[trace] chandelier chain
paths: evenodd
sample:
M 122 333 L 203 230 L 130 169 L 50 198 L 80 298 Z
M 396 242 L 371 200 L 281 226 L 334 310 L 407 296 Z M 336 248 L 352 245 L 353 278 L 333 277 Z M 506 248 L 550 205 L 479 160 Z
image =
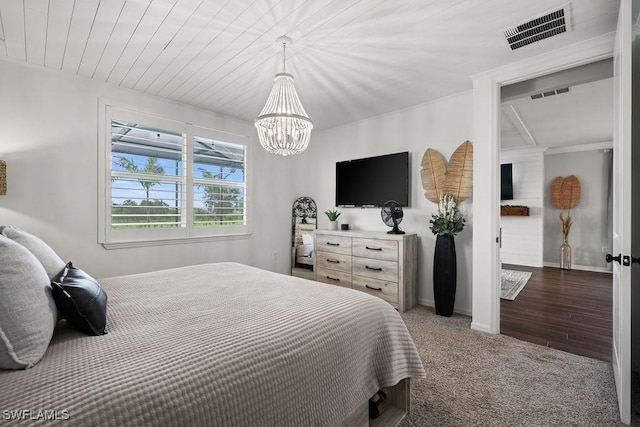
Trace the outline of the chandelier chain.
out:
M 286 73 L 286 41 L 284 41 L 283 44 L 283 72 Z

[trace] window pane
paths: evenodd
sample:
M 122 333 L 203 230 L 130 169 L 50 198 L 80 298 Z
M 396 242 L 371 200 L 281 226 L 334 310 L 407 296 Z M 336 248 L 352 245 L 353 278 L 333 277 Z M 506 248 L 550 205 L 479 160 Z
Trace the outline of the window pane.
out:
M 195 137 L 193 150 L 194 158 L 194 178 L 215 179 L 240 183 L 245 183 L 245 147 L 241 145 L 210 139 L 199 137 Z
M 195 226 L 234 226 L 246 224 L 245 193 L 245 146 L 201 137 L 194 137 L 193 153 L 194 157 L 194 185 L 193 189 L 194 197 L 194 205 L 193 220 Z
M 112 120 L 111 149 L 111 193 L 112 197 L 111 216 L 111 229 L 163 228 L 184 226 L 182 199 L 183 137 L 179 133 L 128 122 Z
M 194 185 L 194 225 L 199 226 L 220 226 L 245 225 L 245 194 L 243 187 L 216 184 L 204 185 Z

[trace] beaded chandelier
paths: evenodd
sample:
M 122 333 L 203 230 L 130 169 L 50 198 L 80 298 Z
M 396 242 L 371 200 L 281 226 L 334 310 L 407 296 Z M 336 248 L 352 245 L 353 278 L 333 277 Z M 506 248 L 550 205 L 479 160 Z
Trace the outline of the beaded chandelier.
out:
M 303 107 L 298 96 L 293 83 L 293 75 L 286 73 L 286 45 L 292 41 L 289 37 L 281 36 L 277 41 L 283 45 L 283 72 L 275 75 L 273 87 L 265 105 L 255 122 L 260 142 L 264 149 L 272 153 L 284 156 L 299 154 L 307 148 L 309 142 L 313 124 Z

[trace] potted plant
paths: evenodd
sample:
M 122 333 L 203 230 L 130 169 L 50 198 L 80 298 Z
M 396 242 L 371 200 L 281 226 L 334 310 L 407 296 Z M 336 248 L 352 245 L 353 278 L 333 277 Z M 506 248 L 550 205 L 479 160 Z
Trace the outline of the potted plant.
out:
M 337 210 L 328 210 L 324 212 L 327 216 L 329 220 L 329 230 L 337 230 L 337 221 L 338 217 L 342 214 Z
M 429 228 L 437 236 L 434 254 L 433 280 L 436 314 L 449 317 L 453 314 L 455 300 L 457 273 L 455 243 L 454 236 L 463 230 L 465 224 L 465 220 L 459 210 L 453 194 L 448 192 L 440 196 L 437 212 L 432 215 Z

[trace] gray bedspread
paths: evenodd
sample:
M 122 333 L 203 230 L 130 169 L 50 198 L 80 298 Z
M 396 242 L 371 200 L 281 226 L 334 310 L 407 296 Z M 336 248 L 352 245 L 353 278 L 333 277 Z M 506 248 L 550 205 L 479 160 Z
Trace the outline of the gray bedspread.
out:
M 299 426 L 332 425 L 354 410 L 382 387 L 390 386 L 407 377 L 424 378 L 423 366 L 410 336 L 398 313 L 388 303 L 364 293 L 273 273 L 234 263 L 220 263 L 193 266 L 99 280 L 109 297 L 107 336 L 87 336 L 73 330 L 64 322 L 59 322 L 45 357 L 33 368 L 22 371 L 0 371 L 0 424 L 52 424 L 45 418 L 58 418 L 60 424 L 86 426 Z

